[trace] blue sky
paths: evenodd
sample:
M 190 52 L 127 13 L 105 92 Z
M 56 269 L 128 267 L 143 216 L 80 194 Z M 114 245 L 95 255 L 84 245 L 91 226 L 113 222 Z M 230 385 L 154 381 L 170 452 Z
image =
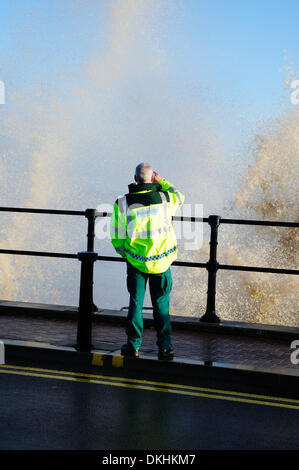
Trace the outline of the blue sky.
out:
M 187 79 L 196 83 L 212 97 L 211 106 L 217 114 L 217 108 L 228 117 L 231 112 L 235 119 L 245 115 L 252 125 L 260 117 L 273 117 L 283 109 L 290 107 L 289 92 L 284 89 L 283 82 L 288 77 L 284 67 L 290 65 L 295 73 L 299 68 L 299 30 L 298 26 L 299 4 L 296 0 L 214 0 L 175 0 L 165 4 L 174 6 L 174 20 L 165 22 L 161 19 L 159 43 L 164 51 L 169 72 L 183 83 Z M 108 21 L 107 4 L 115 2 L 90 0 L 75 1 L 63 0 L 2 0 L 0 15 L 0 79 L 7 83 L 7 99 L 8 103 L 10 86 L 31 86 L 43 80 L 51 89 L 51 84 L 57 86 L 60 75 L 75 76 L 83 63 L 94 51 L 91 45 L 96 44 L 97 52 L 105 52 Z
M 173 59 L 180 58 L 180 66 L 184 71 L 197 76 L 201 84 L 211 90 L 215 90 L 218 95 L 228 100 L 232 100 L 245 111 L 253 108 L 255 117 L 261 112 L 269 116 L 276 112 L 281 102 L 287 107 L 289 94 L 283 89 L 283 82 L 287 76 L 283 68 L 291 65 L 295 72 L 299 67 L 299 29 L 298 25 L 299 9 L 299 3 L 295 0 L 247 0 L 242 1 L 234 0 L 218 0 L 211 2 L 207 0 L 187 0 L 184 4 L 185 17 L 181 22 L 180 27 L 173 31 L 172 39 L 177 48 L 177 52 Z
M 299 30 L 298 26 L 299 4 L 296 0 L 218 0 L 211 2 L 207 0 L 184 0 L 179 2 L 178 19 L 164 28 L 164 36 L 161 42 L 166 51 L 168 59 L 178 74 L 192 74 L 205 86 L 217 92 L 239 100 L 243 107 L 252 102 L 259 109 L 271 110 L 276 97 L 282 96 L 283 92 L 282 84 L 285 77 L 282 68 L 291 62 L 299 69 Z M 2 0 L 0 15 L 0 52 L 2 59 L 0 74 L 5 77 L 5 58 L 17 58 L 15 64 L 15 79 L 20 76 L 29 82 L 68 65 L 75 66 L 90 53 L 90 41 L 102 31 L 103 48 L 105 43 L 105 33 L 107 29 L 107 14 L 106 1 L 93 1 L 71 2 L 67 0 L 16 1 Z M 26 60 L 29 65 L 26 70 Z M 95 15 L 96 10 L 101 14 Z

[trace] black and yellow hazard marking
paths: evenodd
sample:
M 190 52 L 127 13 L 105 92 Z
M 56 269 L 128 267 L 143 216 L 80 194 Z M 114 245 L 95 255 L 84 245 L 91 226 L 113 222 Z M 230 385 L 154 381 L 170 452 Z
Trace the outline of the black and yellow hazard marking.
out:
M 200 387 L 180 384 L 128 378 L 108 376 L 71 371 L 67 371 L 10 365 L 0 365 L 0 373 L 43 378 L 97 384 L 108 386 L 121 387 L 129 389 L 145 390 L 155 392 L 162 392 L 197 398 L 201 397 L 206 398 L 258 405 L 276 407 L 287 408 L 295 410 L 299 410 L 299 400 L 288 398 L 246 393 L 225 390 Z M 115 362 L 121 361 L 122 355 L 115 358 Z M 95 361 L 100 361 L 99 355 Z
M 92 365 L 99 366 L 110 366 L 119 368 L 124 366 L 124 356 L 115 354 L 110 354 L 106 352 L 98 352 L 92 354 Z

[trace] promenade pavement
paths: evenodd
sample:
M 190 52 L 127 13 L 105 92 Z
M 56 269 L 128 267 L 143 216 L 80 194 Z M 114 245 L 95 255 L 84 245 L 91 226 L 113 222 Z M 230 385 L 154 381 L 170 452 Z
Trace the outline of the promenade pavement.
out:
M 241 379 L 254 380 L 266 379 L 274 384 L 297 387 L 299 392 L 299 365 L 291 362 L 292 342 L 299 339 L 299 329 L 240 323 L 223 322 L 219 325 L 205 324 L 194 318 L 186 317 L 172 317 L 175 357 L 171 365 L 167 362 L 168 371 L 181 375 L 186 374 L 208 376 L 229 374 Z M 73 307 L 33 304 L 18 302 L 0 301 L 0 339 L 7 348 L 8 357 L 21 356 L 26 349 L 37 354 L 42 350 L 51 356 L 55 350 L 55 358 L 68 352 L 78 357 L 80 352 L 76 350 L 77 322 L 77 308 Z M 143 342 L 140 351 L 140 359 L 120 361 L 120 346 L 126 342 L 125 327 L 126 311 L 105 310 L 99 308 L 99 312 L 93 315 L 92 342 L 91 361 L 95 363 L 95 357 L 112 357 L 112 365 L 121 366 L 145 368 L 156 368 L 161 371 L 162 364 L 157 358 L 156 333 L 153 324 L 151 313 L 144 312 L 144 327 Z

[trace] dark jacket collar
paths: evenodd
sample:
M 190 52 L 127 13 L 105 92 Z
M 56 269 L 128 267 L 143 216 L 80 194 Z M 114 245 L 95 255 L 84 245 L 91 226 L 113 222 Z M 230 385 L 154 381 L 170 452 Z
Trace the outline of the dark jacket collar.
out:
M 129 193 L 134 193 L 142 191 L 158 191 L 162 189 L 160 184 L 158 183 L 145 183 L 139 184 L 133 183 L 128 186 L 129 190 Z

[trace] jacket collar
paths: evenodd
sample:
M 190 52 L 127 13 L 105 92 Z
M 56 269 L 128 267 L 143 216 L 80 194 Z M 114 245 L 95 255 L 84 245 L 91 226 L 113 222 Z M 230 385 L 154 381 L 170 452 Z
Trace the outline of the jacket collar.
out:
M 135 193 L 143 191 L 157 191 L 161 190 L 161 185 L 158 183 L 143 183 L 141 184 L 133 183 L 128 186 L 129 190 L 129 193 Z

